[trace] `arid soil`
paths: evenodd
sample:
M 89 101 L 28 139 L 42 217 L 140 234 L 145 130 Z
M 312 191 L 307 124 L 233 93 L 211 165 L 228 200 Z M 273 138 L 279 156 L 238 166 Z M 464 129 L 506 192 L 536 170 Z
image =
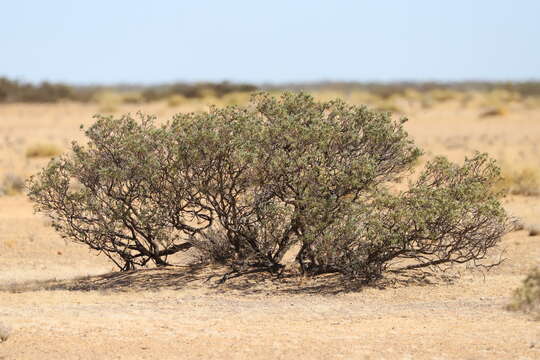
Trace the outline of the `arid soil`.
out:
M 486 271 L 458 267 L 445 274 L 390 277 L 370 287 L 345 286 L 339 277 L 329 275 L 307 280 L 287 273 L 281 280 L 258 273 L 232 279 L 220 285 L 212 274 L 224 274 L 227 269 L 187 266 L 188 256 L 178 258 L 178 266 L 118 274 L 107 260 L 82 246 L 67 242 L 54 233 L 47 219 L 32 212 L 32 206 L 23 194 L 0 197 L 0 323 L 12 328 L 9 338 L 0 344 L 0 359 L 397 359 L 540 359 L 540 323 L 527 315 L 505 310 L 513 291 L 532 267 L 540 264 L 540 236 L 531 237 L 526 230 L 513 232 L 504 237 L 499 252 L 492 253 L 492 260 L 498 260 L 500 250 L 505 261 L 499 267 Z M 481 109 L 461 108 L 458 103 L 446 103 L 430 109 L 411 111 L 407 128 L 418 144 L 426 149 L 426 158 L 442 153 L 457 162 L 474 150 L 487 151 L 507 166 L 540 168 L 540 110 L 513 108 L 507 115 L 488 118 L 477 117 Z M 26 159 L 25 150 L 36 143 L 54 144 L 66 149 L 72 139 L 84 139 L 78 126 L 91 124 L 91 115 L 99 110 L 96 106 L 72 104 L 44 105 L 15 105 L 0 105 L 0 181 L 7 173 L 25 177 L 37 171 L 48 159 Z M 507 210 L 527 225 L 540 223 L 540 197 L 512 196 L 504 200 Z M 183 108 L 172 109 L 163 104 L 152 104 L 142 110 L 166 119 Z M 119 108 L 118 113 L 138 111 L 136 104 Z

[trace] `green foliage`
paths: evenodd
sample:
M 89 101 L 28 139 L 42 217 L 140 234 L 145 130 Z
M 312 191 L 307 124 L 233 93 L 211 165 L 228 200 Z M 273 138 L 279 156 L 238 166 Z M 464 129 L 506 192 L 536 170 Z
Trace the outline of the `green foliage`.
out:
M 229 264 L 235 268 L 258 267 L 272 271 L 280 271 L 285 253 L 295 251 L 295 260 L 305 274 L 338 272 L 357 279 L 372 281 L 385 272 L 482 260 L 508 229 L 508 220 L 492 187 L 499 177 L 499 169 L 486 155 L 477 154 L 460 167 L 440 157 L 429 163 L 418 181 L 402 192 L 392 192 L 393 183 L 411 171 L 421 154 L 402 126 L 406 119 L 394 121 L 389 114 L 370 111 L 366 107 L 352 106 L 338 100 L 318 103 L 310 95 L 286 93 L 278 99 L 263 93 L 255 95 L 249 107 L 211 108 L 208 112 L 179 114 L 169 123 L 157 128 L 149 117 L 135 120 L 128 116 L 117 119 L 102 116 L 86 133 L 90 140 L 86 148 L 74 144 L 72 154 L 55 161 L 29 182 L 30 196 L 39 211 L 49 214 L 61 234 L 106 253 L 125 270 L 151 261 L 164 265 L 163 257 L 175 251 L 194 246 L 205 260 Z
M 188 203 L 189 195 L 181 177 L 171 171 L 175 166 L 176 159 L 170 153 L 170 135 L 165 128 L 158 128 L 153 125 L 153 118 L 140 115 L 139 122 L 128 116 L 117 119 L 110 117 L 97 117 L 97 122 L 85 132 L 89 140 L 86 148 L 74 142 L 71 154 L 54 160 L 36 176 L 29 180 L 29 197 L 36 203 L 36 209 L 49 215 L 53 226 L 61 235 L 104 253 L 122 269 L 129 270 L 138 265 L 142 266 L 151 261 L 158 265 L 165 265 L 167 256 L 190 247 L 184 240 L 199 230 L 198 225 L 189 225 L 183 216 L 189 214 L 190 219 L 205 217 L 196 215 L 199 210 Z

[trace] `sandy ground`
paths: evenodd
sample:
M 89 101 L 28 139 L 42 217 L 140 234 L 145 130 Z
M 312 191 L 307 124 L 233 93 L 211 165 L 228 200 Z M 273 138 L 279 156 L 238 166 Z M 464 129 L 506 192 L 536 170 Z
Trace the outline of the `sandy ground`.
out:
M 252 274 L 218 285 L 215 278 L 207 279 L 212 272 L 223 273 L 225 269 L 211 269 L 186 266 L 116 273 L 108 261 L 83 247 L 60 239 L 42 216 L 33 214 L 31 205 L 23 195 L 0 197 L 0 322 L 11 327 L 11 337 L 0 345 L 0 359 L 287 359 L 300 357 L 304 359 L 540 359 L 540 324 L 526 315 L 505 310 L 512 293 L 530 268 L 540 263 L 540 237 L 530 237 L 525 230 L 508 234 L 500 245 L 506 259 L 501 266 L 488 272 L 472 271 L 458 267 L 446 275 L 387 279 L 376 286 L 346 288 L 335 275 L 306 280 L 291 276 L 277 280 L 261 274 Z M 454 103 L 412 113 L 407 128 L 429 156 L 441 153 L 457 161 L 476 149 L 489 152 L 498 159 L 514 166 L 540 166 L 540 110 L 518 109 L 503 117 L 480 119 L 477 109 L 462 109 Z M 24 150 L 36 143 L 51 143 L 66 148 L 72 139 L 82 139 L 79 124 L 91 124 L 91 115 L 99 110 L 90 105 L 63 104 L 59 105 L 0 105 L 0 178 L 9 173 L 28 176 L 45 164 L 47 159 L 26 159 Z M 508 211 L 528 224 L 540 223 L 540 197 L 513 196 L 504 201 Z M 165 119 L 178 110 L 155 104 L 143 109 Z M 136 112 L 136 106 L 123 106 L 118 112 Z

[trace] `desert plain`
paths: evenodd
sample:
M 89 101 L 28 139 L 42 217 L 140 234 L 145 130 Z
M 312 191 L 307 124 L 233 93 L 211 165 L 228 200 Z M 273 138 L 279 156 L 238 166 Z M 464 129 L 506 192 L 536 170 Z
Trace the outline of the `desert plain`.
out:
M 491 256 L 492 260 L 504 259 L 501 265 L 488 271 L 459 265 L 446 273 L 387 278 L 371 286 L 349 286 L 332 274 L 309 279 L 286 274 L 281 280 L 265 274 L 245 275 L 220 284 L 209 274 L 226 273 L 226 269 L 189 265 L 189 253 L 178 258 L 176 266 L 119 273 L 105 257 L 59 237 L 44 216 L 33 212 L 32 205 L 23 193 L 0 195 L 0 323 L 10 328 L 9 338 L 0 344 L 0 359 L 400 359 L 540 359 L 540 323 L 527 314 L 505 310 L 514 292 L 531 268 L 540 264 L 540 236 L 530 236 L 527 227 L 540 223 L 540 199 L 538 195 L 511 194 L 504 199 L 506 211 L 520 219 L 526 228 L 506 235 Z M 405 125 L 411 136 L 425 151 L 424 160 L 439 154 L 458 162 L 476 150 L 488 152 L 508 172 L 540 168 L 540 108 L 510 102 L 503 111 L 487 116 L 483 106 L 450 100 L 429 107 L 401 105 L 409 120 Z M 7 176 L 28 177 L 49 162 L 49 158 L 28 156 L 27 149 L 39 144 L 50 144 L 67 151 L 72 140 L 85 141 L 80 126 L 92 124 L 92 115 L 101 112 L 100 105 L 69 103 L 54 104 L 0 104 L 0 181 Z M 199 105 L 173 105 L 158 102 L 144 105 L 130 104 L 118 105 L 114 114 L 142 111 L 166 121 L 176 112 L 205 108 Z

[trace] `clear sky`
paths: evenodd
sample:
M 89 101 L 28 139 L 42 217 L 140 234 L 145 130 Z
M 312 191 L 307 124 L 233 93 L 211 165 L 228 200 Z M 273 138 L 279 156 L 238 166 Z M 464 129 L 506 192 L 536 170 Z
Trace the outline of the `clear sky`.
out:
M 325 0 L 275 0 L 271 1 L 209 0 L 107 0 L 80 1 L 56 0 L 6 0 L 0 2 L 0 75 L 25 81 L 63 81 L 77 84 L 114 83 L 153 83 L 177 81 L 221 81 L 274 82 L 336 80 L 359 81 L 431 80 L 515 80 L 540 79 L 540 0 L 534 0 Z

